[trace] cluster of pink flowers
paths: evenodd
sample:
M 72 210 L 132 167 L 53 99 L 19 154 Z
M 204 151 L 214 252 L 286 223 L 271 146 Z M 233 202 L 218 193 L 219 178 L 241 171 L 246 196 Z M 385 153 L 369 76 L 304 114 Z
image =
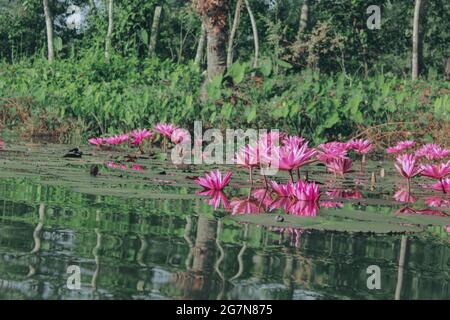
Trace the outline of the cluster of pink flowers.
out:
M 399 154 L 405 151 L 410 148 L 414 147 L 416 143 L 415 141 L 411 140 L 404 140 L 406 141 L 402 141 L 398 142 L 395 146 L 390 147 L 386 149 L 386 152 L 390 154 Z
M 115 145 L 123 144 L 129 140 L 129 134 L 119 134 L 121 135 L 116 135 L 108 137 L 94 137 L 88 140 L 90 144 L 98 146 Z
M 126 165 L 121 163 L 117 163 L 112 161 L 108 161 L 110 162 L 107 162 L 106 166 L 111 169 L 116 169 L 127 170 L 128 168 L 134 171 L 143 171 L 144 169 L 145 168 L 138 164 L 133 164 L 129 167 Z
M 446 158 L 450 156 L 450 149 L 446 149 L 441 147 L 441 146 L 436 144 L 430 143 L 431 144 L 426 144 L 421 147 L 415 152 L 415 156 L 420 159 L 420 158 L 424 158 L 431 161 L 436 160 L 441 160 Z
M 438 163 L 419 163 L 420 161 L 425 159 L 429 161 L 442 160 L 450 156 L 450 150 L 445 149 L 436 144 L 426 144 L 421 147 L 414 153 L 402 153 L 405 150 L 412 147 L 416 144 L 415 141 L 410 140 L 408 141 L 401 141 L 395 146 L 387 149 L 387 153 L 400 153 L 396 158 L 395 167 L 400 174 L 408 180 L 408 192 L 410 192 L 410 180 L 415 177 L 420 175 L 424 177 L 428 177 L 440 181 L 437 183 L 432 185 L 431 188 L 436 190 L 440 190 L 444 193 L 448 193 L 448 181 L 447 176 L 450 175 L 450 161 Z
M 178 127 L 173 124 L 159 123 L 155 125 L 154 130 L 163 136 L 169 139 L 171 138 L 172 134 L 176 128 Z
M 155 132 L 158 133 L 166 139 L 170 139 L 175 145 L 179 144 L 183 142 L 190 141 L 190 136 L 189 131 L 185 129 L 179 128 L 173 124 L 159 123 L 155 125 L 153 132 L 152 130 L 146 129 L 137 129 L 127 133 L 112 136 L 108 137 L 94 137 L 87 140 L 91 144 L 99 147 L 104 146 L 119 145 L 128 142 L 132 145 L 139 146 L 146 140 L 151 140 L 154 136 Z

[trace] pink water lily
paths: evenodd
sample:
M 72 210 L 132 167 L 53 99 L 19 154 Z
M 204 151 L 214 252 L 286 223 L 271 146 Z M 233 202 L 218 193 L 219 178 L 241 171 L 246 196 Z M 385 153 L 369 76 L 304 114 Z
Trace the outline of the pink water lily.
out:
M 425 203 L 430 207 L 445 207 L 450 206 L 450 200 L 443 199 L 438 197 L 429 197 L 425 199 Z
M 131 170 L 136 171 L 144 171 L 144 167 L 140 166 L 142 165 L 137 164 L 134 164 L 131 166 Z
M 287 182 L 287 184 L 282 184 L 275 181 L 271 181 L 271 186 L 273 190 L 278 196 L 283 197 L 289 197 L 291 194 L 292 186 L 292 182 L 290 181 Z
M 300 180 L 295 183 L 296 184 L 290 185 L 292 186 L 290 191 L 291 195 L 295 197 L 297 200 L 306 201 L 316 202 L 319 200 L 320 196 L 320 190 L 319 185 L 314 182 L 305 182 Z
M 443 193 L 450 193 L 450 178 L 445 178 L 434 184 L 428 187 L 434 190 L 441 191 L 443 191 Z
M 326 166 L 328 170 L 336 175 L 338 174 L 342 176 L 346 173 L 351 172 L 352 168 L 352 160 L 348 158 L 332 158 L 326 162 Z
M 109 137 L 104 138 L 104 142 L 107 144 L 112 145 L 118 145 L 128 141 L 129 137 L 128 134 L 119 134 L 121 135 L 116 135 Z
M 205 189 L 212 190 L 222 190 L 229 184 L 232 174 L 232 172 L 227 172 L 223 177 L 222 174 L 218 169 L 214 171 L 209 172 L 211 173 L 207 173 L 205 177 L 200 177 L 195 180 L 195 183 L 201 186 Z
M 230 206 L 232 211 L 232 215 L 241 214 L 251 214 L 260 213 L 262 212 L 262 208 L 260 205 L 258 200 L 251 198 L 246 198 L 242 199 L 235 199 L 231 201 Z
M 89 139 L 88 138 L 88 142 L 93 145 L 100 146 L 104 145 L 106 143 L 105 138 L 98 137 L 94 137 Z
M 253 168 L 259 167 L 260 163 L 260 155 L 258 146 L 245 145 L 245 146 L 241 148 L 239 152 L 236 153 L 235 163 L 239 166 L 247 168 L 249 171 L 249 178 L 252 185 L 253 185 Z
M 324 163 L 328 162 L 330 160 L 337 158 L 347 158 L 347 155 L 349 147 L 348 144 L 341 142 L 333 141 L 324 144 L 320 144 L 318 147 L 318 154 L 317 156 L 318 160 Z
M 310 163 L 314 161 L 313 157 L 317 154 L 317 151 L 308 147 L 308 143 L 304 143 L 301 147 L 294 146 L 292 147 L 281 147 L 273 148 L 273 161 L 274 165 L 280 170 L 289 171 L 291 177 L 291 181 L 293 181 L 292 171 Z
M 424 176 L 432 178 L 441 180 L 445 178 L 446 176 L 450 174 L 450 159 L 449 161 L 445 163 L 441 163 L 433 165 L 422 165 L 421 168 L 422 172 L 420 173 Z
M 396 158 L 396 162 L 394 165 L 398 172 L 404 177 L 408 179 L 410 179 L 416 176 L 421 173 L 422 170 L 416 166 L 416 159 L 414 155 L 410 154 L 405 154 L 401 155 Z
M 0 150 L 3 150 L 5 147 L 5 142 L 0 139 Z
M 399 202 L 414 203 L 418 200 L 416 198 L 412 196 L 411 192 L 407 189 L 403 188 L 400 188 L 394 195 L 394 199 Z
M 362 195 L 360 191 L 356 190 L 335 189 L 334 189 L 330 190 L 325 193 L 332 199 L 335 198 L 354 199 L 361 199 L 362 197 Z
M 316 216 L 319 209 L 318 203 L 316 202 L 310 201 L 296 200 L 292 200 L 288 209 L 287 212 L 294 215 L 301 216 L 305 216 L 314 217 Z
M 373 149 L 373 145 L 369 140 L 363 139 L 354 139 L 347 142 L 347 144 L 349 149 L 353 150 L 359 154 L 366 154 L 372 150 Z
M 343 208 L 344 205 L 343 202 L 333 201 L 320 201 L 320 207 L 327 208 Z
M 261 188 L 253 191 L 251 194 L 253 197 L 261 203 L 259 204 L 265 208 L 266 208 L 273 203 L 273 200 L 270 192 L 265 188 Z
M 402 141 L 398 142 L 395 146 L 387 148 L 386 151 L 388 153 L 393 154 L 397 154 L 402 152 L 414 146 L 417 143 L 413 140 L 404 140 L 406 141 Z
M 132 138 L 131 144 L 134 145 L 139 145 L 146 139 L 151 139 L 153 136 L 153 132 L 152 132 L 147 129 L 137 129 L 130 132 L 130 135 Z
M 299 148 L 305 143 L 306 139 L 302 137 L 298 136 L 285 136 L 282 141 L 283 145 L 289 148 L 293 148 L 295 147 Z
M 179 144 L 189 142 L 191 141 L 191 136 L 188 130 L 187 130 L 183 128 L 177 128 L 172 132 L 171 137 L 171 141 L 175 144 Z
M 123 164 L 119 164 L 111 161 L 107 163 L 107 167 L 113 169 L 117 169 L 126 170 L 127 168 L 127 166 Z
M 178 127 L 173 124 L 161 123 L 159 123 L 155 125 L 154 130 L 159 133 L 163 136 L 170 139 L 173 132 L 173 131 Z
M 223 204 L 223 208 L 226 210 L 230 209 L 230 203 L 227 197 L 222 191 L 214 190 L 204 190 L 197 193 L 197 194 L 211 197 L 208 201 L 208 205 L 210 205 L 214 207 L 214 209 L 218 209 L 220 206 L 220 204 Z
M 429 143 L 424 145 L 417 150 L 415 154 L 416 158 L 425 158 L 431 161 L 432 160 L 441 160 L 447 158 L 450 154 L 450 149 L 445 149 L 438 145 L 433 143 Z

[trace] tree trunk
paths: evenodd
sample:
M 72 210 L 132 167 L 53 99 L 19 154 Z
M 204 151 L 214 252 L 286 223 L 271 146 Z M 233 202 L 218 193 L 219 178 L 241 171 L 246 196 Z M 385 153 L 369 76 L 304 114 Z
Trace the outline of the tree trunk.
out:
M 108 5 L 108 29 L 105 41 L 105 57 L 108 62 L 110 58 L 111 44 L 112 40 L 113 24 L 113 0 L 109 0 Z
M 226 67 L 226 62 L 227 56 L 226 52 L 227 46 L 227 25 L 226 20 L 229 0 L 193 0 L 194 6 L 199 13 L 205 26 L 207 42 L 207 72 L 206 83 L 210 82 L 214 77 L 223 73 Z M 205 98 L 204 94 L 201 95 Z
M 445 79 L 448 80 L 450 79 L 450 58 L 447 58 L 444 72 Z
M 54 56 L 53 35 L 53 24 L 51 10 L 49 4 L 49 0 L 43 0 L 44 11 L 46 24 L 47 41 L 48 51 L 48 60 L 50 63 L 54 60 Z
M 403 277 L 405 261 L 406 252 L 407 244 L 407 236 L 402 236 L 401 240 L 400 249 L 399 259 L 398 272 L 397 283 L 395 293 L 395 300 L 400 300 L 403 283 Z
M 300 18 L 299 25 L 298 34 L 298 38 L 300 38 L 304 33 L 307 27 L 308 20 L 309 16 L 309 0 L 304 0 L 303 4 L 301 8 Z
M 233 22 L 232 28 L 230 34 L 228 43 L 227 56 L 227 68 L 228 68 L 232 65 L 233 61 L 233 45 L 234 39 L 240 20 L 240 15 L 242 3 L 243 0 L 238 0 L 236 6 Z
M 259 48 L 259 41 L 257 27 L 255 18 L 249 4 L 248 0 L 245 0 L 245 4 L 250 18 L 253 34 L 254 40 L 254 47 L 255 45 L 254 52 L 255 57 L 254 55 L 253 67 L 256 68 L 258 64 Z
M 204 24 L 202 22 L 200 36 L 195 58 L 194 62 L 198 65 L 201 63 L 203 56 L 204 48 L 206 37 L 206 32 Z
M 149 56 L 151 56 L 155 53 L 157 38 L 159 30 L 159 26 L 162 9 L 162 7 L 160 6 L 156 6 L 153 19 L 149 44 Z
M 413 40 L 412 63 L 412 78 L 413 80 L 417 79 L 421 71 L 421 68 L 423 63 L 422 59 L 423 55 L 423 38 L 422 21 L 424 13 L 424 8 L 426 0 L 416 0 L 415 5 L 413 25 L 413 37 L 412 42 Z

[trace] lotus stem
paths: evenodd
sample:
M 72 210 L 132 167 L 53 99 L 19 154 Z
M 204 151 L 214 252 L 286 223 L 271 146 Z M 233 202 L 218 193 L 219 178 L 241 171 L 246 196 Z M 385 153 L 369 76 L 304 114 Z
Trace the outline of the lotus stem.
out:
M 300 168 L 297 168 L 297 174 L 298 180 L 301 180 L 300 172 Z
M 294 183 L 294 179 L 292 171 L 293 170 L 289 170 L 290 178 L 291 178 L 291 182 Z
M 441 179 L 439 179 L 443 193 L 446 194 L 446 191 L 442 177 Z
M 249 167 L 249 176 L 251 185 L 253 186 L 253 178 L 252 171 L 252 167 Z
M 263 175 L 264 179 L 265 187 L 267 190 L 269 187 L 266 175 Z

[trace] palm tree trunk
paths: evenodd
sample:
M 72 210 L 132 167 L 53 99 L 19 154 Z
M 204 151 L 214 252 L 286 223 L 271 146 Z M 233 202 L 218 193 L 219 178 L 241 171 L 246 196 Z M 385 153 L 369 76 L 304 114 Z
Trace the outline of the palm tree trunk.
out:
M 105 41 L 105 57 L 108 62 L 110 58 L 111 44 L 112 40 L 113 24 L 113 0 L 109 0 L 108 5 L 108 28 L 107 35 Z
M 202 19 L 202 21 L 205 26 L 207 42 L 207 72 L 206 83 L 210 82 L 214 77 L 223 73 L 226 67 L 227 52 L 227 25 L 226 21 L 229 2 L 228 0 L 192 0 L 195 8 L 198 12 Z M 203 92 L 201 97 L 204 99 L 208 96 Z M 205 85 L 202 91 L 205 91 Z
M 233 45 L 234 39 L 240 20 L 240 14 L 243 0 L 238 0 L 236 6 L 234 16 L 233 23 L 228 42 L 227 57 L 227 68 L 228 68 L 232 65 L 233 61 Z
M 206 37 L 206 32 L 204 24 L 202 22 L 201 29 L 198 45 L 194 62 L 196 65 L 200 65 L 201 61 L 202 61 L 205 43 Z
M 249 4 L 248 0 L 245 0 L 245 4 L 250 18 L 252 29 L 254 40 L 254 56 L 253 67 L 256 68 L 258 64 L 259 48 L 259 41 L 257 27 L 255 18 Z
M 415 5 L 413 25 L 413 37 L 412 42 L 413 40 L 412 63 L 412 79 L 415 80 L 417 79 L 421 71 L 421 68 L 423 63 L 422 59 L 423 55 L 423 38 L 422 21 L 424 14 L 424 7 L 427 0 L 416 0 Z
M 47 41 L 48 51 L 48 60 L 50 63 L 53 62 L 54 58 L 53 34 L 53 24 L 51 10 L 49 4 L 49 0 L 43 0 L 44 11 L 46 24 Z
M 308 0 L 304 0 L 303 4 L 301 8 L 300 19 L 298 33 L 298 38 L 300 38 L 304 33 L 307 27 L 308 20 L 309 16 L 309 4 Z
M 157 38 L 159 30 L 160 16 L 161 18 L 162 7 L 160 6 L 156 6 L 153 19 L 149 44 L 149 56 L 151 56 L 154 54 L 156 47 Z

